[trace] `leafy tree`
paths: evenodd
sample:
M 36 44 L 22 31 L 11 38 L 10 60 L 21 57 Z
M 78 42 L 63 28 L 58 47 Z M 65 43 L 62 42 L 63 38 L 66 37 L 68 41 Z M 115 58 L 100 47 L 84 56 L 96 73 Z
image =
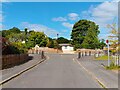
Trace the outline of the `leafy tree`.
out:
M 83 48 L 93 49 L 98 48 L 99 45 L 98 34 L 96 31 L 93 30 L 96 30 L 95 24 L 93 24 L 91 23 L 90 27 L 89 27 L 83 42 L 82 45 Z
M 23 41 L 25 37 L 24 33 L 20 33 L 14 34 L 16 33 L 11 33 L 11 34 L 6 36 L 7 40 L 8 38 L 10 42 L 22 42 Z
M 87 20 L 79 20 L 79 21 L 75 23 L 72 30 L 71 37 L 72 41 L 71 42 L 73 45 L 75 49 L 80 48 L 96 48 L 96 46 L 97 48 L 96 43 L 98 43 L 98 38 L 97 37 L 100 32 L 98 29 L 99 29 L 99 26 L 94 23 L 94 22 Z M 95 44 L 95 45 L 91 47 L 90 43 L 91 45 L 91 43 Z M 92 36 L 93 35 L 95 36 Z
M 105 40 L 103 38 L 101 41 L 100 39 L 99 48 L 102 49 L 106 46 Z
M 9 35 L 14 33 L 15 34 L 21 33 L 20 29 L 15 27 L 12 28 L 8 30 L 2 30 L 2 37 L 7 37 Z
M 118 31 L 117 27 L 115 23 L 111 24 L 108 24 L 107 26 L 110 30 L 109 34 L 110 33 L 111 34 L 107 37 L 109 38 L 109 43 L 110 41 L 111 47 L 114 49 L 112 50 L 111 50 L 114 55 L 119 49 L 117 51 L 117 46 L 119 48 L 118 42 L 118 38 L 119 34 L 118 36 Z
M 8 30 L 12 33 L 20 33 L 21 32 L 19 28 L 15 27 L 12 28 Z
M 58 44 L 57 40 L 54 39 L 53 41 L 54 43 L 54 47 L 55 49 L 59 48 L 59 44 Z
M 27 40 L 27 33 L 28 29 L 26 27 L 25 29 L 25 43 Z
M 67 39 L 63 37 L 59 37 L 57 40 L 58 43 L 60 44 L 64 43 L 68 43 L 71 42 Z
M 54 43 L 53 39 L 49 37 L 48 40 L 47 45 L 46 46 L 50 48 L 54 48 Z
M 28 34 L 30 34 L 28 38 L 27 45 L 30 45 L 30 47 L 34 47 L 36 44 L 42 47 L 45 47 L 47 43 L 47 36 L 42 32 L 37 32 L 33 31 Z M 30 44 L 31 43 L 33 44 Z

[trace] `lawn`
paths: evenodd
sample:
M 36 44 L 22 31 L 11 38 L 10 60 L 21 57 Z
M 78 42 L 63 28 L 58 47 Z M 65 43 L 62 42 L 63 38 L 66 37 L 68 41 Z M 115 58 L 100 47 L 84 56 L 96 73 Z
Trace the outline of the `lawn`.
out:
M 106 66 L 104 67 L 108 70 L 120 70 L 120 66 L 116 66 L 113 61 L 112 63 L 111 61 L 110 66 L 110 67 Z M 102 55 L 104 56 L 96 57 L 95 56 L 95 60 L 108 60 L 108 56 L 106 55 Z M 114 57 L 113 59 L 111 55 L 110 57 L 110 60 L 115 60 Z
M 108 60 L 108 56 L 106 55 L 102 55 L 104 56 L 96 57 L 95 56 L 95 60 Z M 110 60 L 113 60 L 112 56 L 110 56 Z

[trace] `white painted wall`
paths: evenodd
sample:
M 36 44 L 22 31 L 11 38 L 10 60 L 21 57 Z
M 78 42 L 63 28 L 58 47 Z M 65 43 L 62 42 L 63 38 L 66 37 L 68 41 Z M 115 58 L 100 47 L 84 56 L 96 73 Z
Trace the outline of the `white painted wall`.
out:
M 73 52 L 74 48 L 70 46 L 62 46 L 62 50 L 64 54 L 65 53 Z

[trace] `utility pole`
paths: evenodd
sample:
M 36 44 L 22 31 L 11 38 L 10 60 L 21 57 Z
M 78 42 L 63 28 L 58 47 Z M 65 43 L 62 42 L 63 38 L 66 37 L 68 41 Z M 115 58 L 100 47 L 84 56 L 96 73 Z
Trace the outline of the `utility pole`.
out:
M 106 40 L 107 45 L 108 49 L 108 68 L 110 65 L 110 59 L 109 56 L 110 58 L 109 47 L 109 40 Z
M 58 52 L 58 38 L 59 34 L 57 34 L 57 54 Z

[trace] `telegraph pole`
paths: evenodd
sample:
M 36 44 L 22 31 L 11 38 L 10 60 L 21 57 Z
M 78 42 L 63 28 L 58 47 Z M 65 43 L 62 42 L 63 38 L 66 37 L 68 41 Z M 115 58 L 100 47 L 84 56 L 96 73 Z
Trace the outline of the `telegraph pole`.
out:
M 57 34 L 57 54 L 58 52 L 58 38 L 59 34 Z
M 110 65 L 110 58 L 109 47 L 109 40 L 106 40 L 107 45 L 108 49 L 108 68 Z

